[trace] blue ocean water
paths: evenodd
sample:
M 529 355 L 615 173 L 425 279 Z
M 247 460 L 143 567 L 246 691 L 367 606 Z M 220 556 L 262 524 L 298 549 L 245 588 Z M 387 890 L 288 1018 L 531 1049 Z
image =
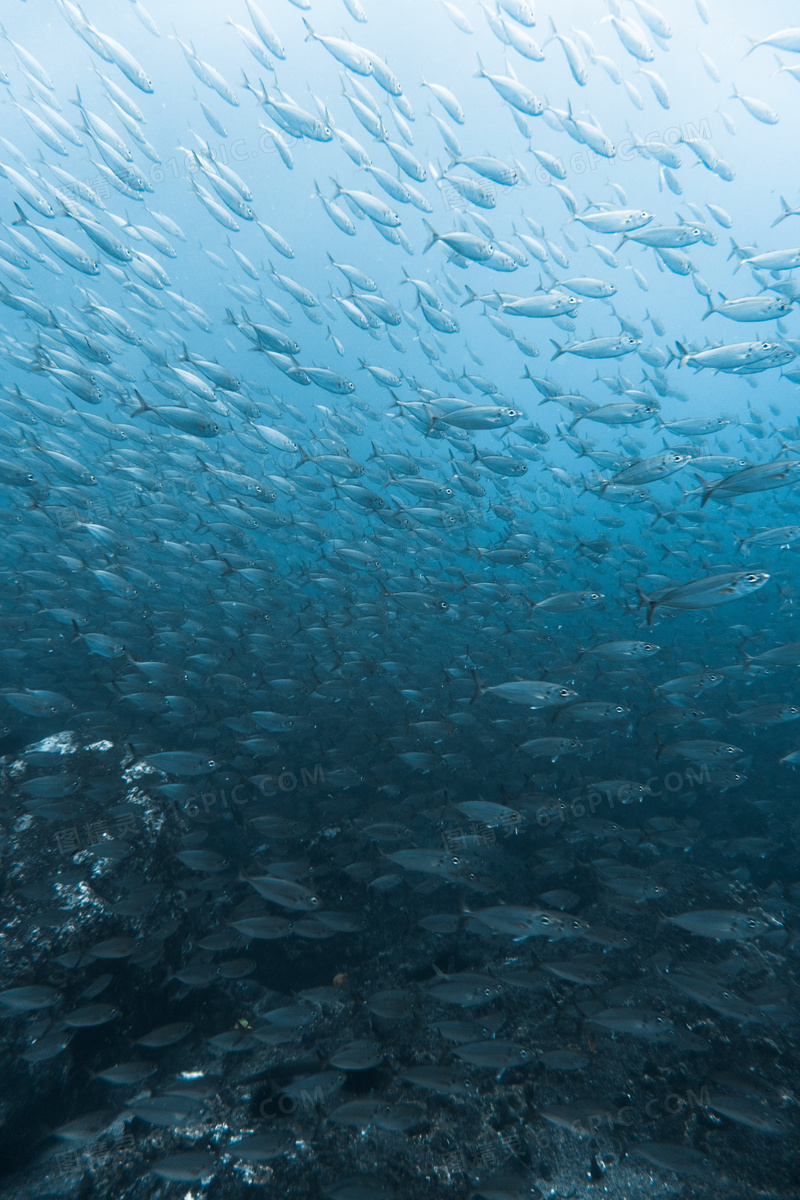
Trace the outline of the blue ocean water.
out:
M 797 666 L 793 556 L 798 523 L 797 188 L 792 139 L 800 39 L 789 4 L 567 3 L 346 0 L 80 5 L 67 0 L 9 0 L 2 13 L 0 171 L 0 514 L 3 542 L 0 787 L 5 915 L 0 1024 L 7 1074 L 1 1166 L 10 1194 L 156 1194 L 168 1186 L 336 1197 L 584 1195 L 604 1188 L 708 1196 L 792 1195 L 795 1073 Z

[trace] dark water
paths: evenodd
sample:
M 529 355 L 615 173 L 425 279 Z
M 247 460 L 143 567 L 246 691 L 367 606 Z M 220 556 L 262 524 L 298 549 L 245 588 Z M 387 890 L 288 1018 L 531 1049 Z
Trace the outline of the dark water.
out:
M 3 537 L 0 787 L 4 921 L 0 981 L 2 1188 L 12 1196 L 280 1195 L 355 1200 L 447 1196 L 790 1196 L 796 1193 L 797 670 L 793 545 L 799 540 L 795 200 L 792 130 L 800 36 L 790 5 L 598 4 L 321 2 L 114 4 L 9 0 L 2 15 L 0 509 Z

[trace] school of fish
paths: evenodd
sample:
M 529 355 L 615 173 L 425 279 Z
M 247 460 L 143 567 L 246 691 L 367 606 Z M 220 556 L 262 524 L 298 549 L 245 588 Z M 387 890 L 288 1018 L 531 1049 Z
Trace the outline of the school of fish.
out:
M 181 0 L 7 0 L 0 14 L 0 521 L 3 561 L 0 661 L 0 841 L 2 880 L 0 1179 L 15 1197 L 295 1196 L 342 1200 L 689 1195 L 701 1200 L 796 1196 L 799 691 L 793 548 L 800 540 L 800 338 L 795 331 L 800 250 L 790 130 L 800 74 L 800 32 L 785 1 L 741 15 L 716 0 L 605 0 L 557 5 L 515 0 L 234 0 L 204 7 Z

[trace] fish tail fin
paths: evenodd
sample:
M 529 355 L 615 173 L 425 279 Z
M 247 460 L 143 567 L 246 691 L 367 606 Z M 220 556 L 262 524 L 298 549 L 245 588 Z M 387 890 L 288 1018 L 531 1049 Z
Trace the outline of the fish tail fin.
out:
M 429 239 L 423 250 L 423 253 L 427 253 L 441 238 L 439 234 L 435 231 L 428 221 L 423 218 L 423 222 L 429 234 Z
M 551 358 L 551 362 L 558 358 L 565 353 L 565 349 L 557 343 L 554 339 L 550 339 L 552 344 L 555 348 L 555 352 Z
M 706 311 L 701 318 L 704 322 L 709 316 L 718 311 L 713 305 L 710 296 L 707 296 L 707 300 L 708 306 Z
M 70 639 L 69 644 L 73 644 L 74 642 L 82 637 L 82 635 L 76 622 L 73 618 L 71 624 L 74 631 L 73 635 Z
M 656 756 L 656 762 L 660 759 L 666 747 L 665 743 L 662 742 L 657 732 L 655 734 L 655 739 L 658 746 L 658 750 Z
M 710 484 L 695 472 L 695 476 L 700 482 L 702 486 L 702 498 L 701 507 L 704 507 L 706 503 L 713 493 L 714 487 L 716 485 Z
M 14 201 L 14 206 L 19 218 L 11 223 L 15 225 L 25 225 L 29 224 L 28 220 L 25 214 L 18 204 Z
M 139 407 L 130 415 L 135 416 L 147 412 L 152 411 L 151 407 L 146 402 L 137 389 L 133 389 L 135 396 L 139 403 Z
M 679 366 L 680 367 L 684 366 L 690 357 L 689 352 L 683 344 L 677 341 L 676 340 L 676 345 L 679 351 L 679 356 L 673 356 L 673 358 L 678 358 Z
M 472 677 L 475 684 L 475 691 L 470 701 L 470 705 L 474 704 L 480 697 L 486 689 L 482 683 L 478 674 L 477 671 L 472 671 Z
M 479 299 L 476 292 L 471 288 L 465 284 L 465 289 L 468 294 L 468 298 L 462 302 L 461 307 L 463 307 Z
M 473 915 L 471 910 L 465 904 L 461 904 L 461 913 L 456 932 L 462 932 L 466 927 L 471 916 Z
M 435 427 L 437 420 L 440 419 L 436 413 L 431 407 L 426 405 L 425 409 L 429 422 L 424 435 L 428 438 Z
M 792 210 L 783 196 L 780 197 L 781 211 L 780 215 L 772 222 L 771 227 L 774 227 L 792 214 Z
M 308 32 L 304 40 L 307 42 L 309 40 L 315 39 L 317 35 L 308 21 L 304 16 L 302 19 L 305 27 Z
M 751 639 L 744 634 L 737 648 L 739 655 L 744 658 L 745 662 L 743 670 L 748 671 L 750 664 L 754 661 L 754 657 L 748 654 L 744 647 Z

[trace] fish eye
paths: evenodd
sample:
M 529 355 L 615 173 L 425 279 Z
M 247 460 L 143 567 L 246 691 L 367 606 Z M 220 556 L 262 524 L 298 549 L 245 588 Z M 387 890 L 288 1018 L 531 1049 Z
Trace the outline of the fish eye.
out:
M 645 218 L 649 216 L 649 214 L 644 211 L 641 211 L 639 215 L 640 217 Z
M 443 611 L 448 609 L 449 608 L 449 604 L 448 603 L 444 601 L 440 601 L 439 606 Z
M 36 482 L 36 477 L 32 474 L 29 473 L 26 477 L 27 481 L 32 482 Z
M 214 759 L 208 761 L 207 766 L 210 768 L 216 768 L 217 765 Z
M 312 896 L 309 900 L 310 905 L 314 906 L 315 907 L 319 904 L 319 900 L 316 896 Z
M 560 696 L 565 699 L 570 697 L 571 693 L 568 689 L 561 689 L 559 693 Z
M 462 860 L 457 856 L 452 856 L 450 860 L 450 865 L 454 867 L 458 867 L 462 865 Z
M 492 995 L 492 989 L 490 988 L 485 988 L 484 990 L 484 994 L 488 997 Z
M 760 577 L 759 575 L 754 574 L 746 577 L 746 581 L 751 583 L 755 583 L 759 581 Z

